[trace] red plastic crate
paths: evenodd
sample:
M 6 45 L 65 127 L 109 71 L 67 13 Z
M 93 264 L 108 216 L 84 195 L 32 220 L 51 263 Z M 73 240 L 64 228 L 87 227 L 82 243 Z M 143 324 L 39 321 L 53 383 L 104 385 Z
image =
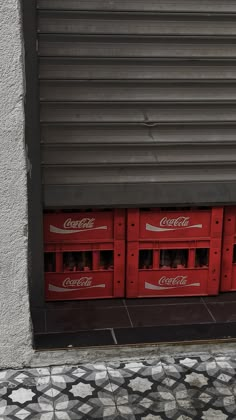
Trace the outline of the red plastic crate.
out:
M 131 298 L 142 297 L 181 296 L 213 295 L 218 294 L 219 289 L 221 254 L 221 247 L 223 212 L 223 208 L 214 208 L 203 210 L 185 210 L 177 211 L 143 210 L 132 209 L 128 211 L 128 235 L 127 258 L 127 273 L 126 296 Z M 152 256 L 143 264 L 142 259 L 143 254 L 145 262 L 145 253 Z
M 49 213 L 44 215 L 44 239 L 45 243 L 49 243 L 53 242 L 57 243 L 92 242 L 103 242 L 106 240 L 125 240 L 125 211 L 121 209 L 116 209 L 116 210 L 84 212 L 77 212 L 69 213 L 65 212 L 59 213 Z
M 124 241 L 115 241 L 113 246 L 105 243 L 89 246 L 90 244 L 86 246 L 74 246 L 68 245 L 64 247 L 57 246 L 53 251 L 52 246 L 45 247 L 45 253 L 55 255 L 55 271 L 51 271 L 45 272 L 45 292 L 47 301 L 56 300 L 66 300 L 89 299 L 105 298 L 120 297 L 124 297 L 125 259 L 125 248 Z M 71 269 L 63 265 L 63 251 L 67 253 L 91 252 L 92 258 L 92 266 L 85 266 L 82 270 L 77 267 Z M 105 267 L 100 265 L 99 260 L 99 255 L 101 251 L 112 251 L 114 254 L 114 261 L 112 266 Z
M 125 270 L 125 243 L 124 239 L 125 231 L 125 210 L 115 210 L 102 212 L 45 214 L 44 219 L 45 251 L 45 295 L 47 301 L 64 300 L 96 299 L 101 298 L 124 297 Z M 70 227 L 68 227 L 68 220 L 70 220 Z M 80 220 L 87 220 L 81 224 Z
M 231 291 L 236 291 L 236 206 L 225 207 L 224 217 L 223 234 L 222 259 L 221 280 L 220 289 L 222 292 Z

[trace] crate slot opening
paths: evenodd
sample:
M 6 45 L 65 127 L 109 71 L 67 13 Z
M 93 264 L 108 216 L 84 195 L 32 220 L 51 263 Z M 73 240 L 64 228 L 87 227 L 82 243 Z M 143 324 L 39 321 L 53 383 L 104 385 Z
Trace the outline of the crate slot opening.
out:
M 93 260 L 91 251 L 77 251 L 75 252 L 63 252 L 63 266 L 64 272 L 73 271 L 89 271 L 93 269 L 93 267 L 92 260 Z
M 197 250 L 196 248 L 195 259 L 195 267 L 198 268 L 208 268 L 209 266 L 209 249 L 207 248 L 198 248 Z
M 63 252 L 63 272 L 76 271 L 80 271 L 103 270 L 114 270 L 114 255 L 112 250 L 106 250 L 102 251 L 81 251 L 67 252 Z
M 236 264 L 236 244 L 234 244 L 233 251 L 233 263 Z
M 56 262 L 55 253 L 51 252 L 47 252 L 45 253 L 44 254 L 44 271 L 47 272 L 55 272 L 56 270 Z
M 160 251 L 160 268 L 163 269 L 180 269 L 187 268 L 188 266 L 188 253 L 189 255 L 188 249 L 164 249 Z
M 140 250 L 139 253 L 139 269 L 152 269 L 153 267 L 153 250 Z
M 100 251 L 100 269 L 109 270 L 113 270 L 114 268 L 114 255 L 113 251 L 109 250 L 104 250 L 106 251 Z

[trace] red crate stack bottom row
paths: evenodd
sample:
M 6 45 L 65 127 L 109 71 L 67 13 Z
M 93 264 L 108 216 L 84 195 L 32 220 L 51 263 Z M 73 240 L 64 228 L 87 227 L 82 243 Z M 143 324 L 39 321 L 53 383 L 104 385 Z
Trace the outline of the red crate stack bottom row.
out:
M 126 291 L 126 296 L 130 298 L 143 297 L 215 295 L 219 293 L 221 257 L 221 245 L 223 214 L 223 208 L 213 208 L 209 209 L 195 209 L 161 210 L 151 209 L 142 210 L 134 209 L 128 210 L 128 229 Z
M 123 297 L 125 285 L 125 210 L 108 210 L 107 211 L 75 212 L 48 213 L 44 214 L 45 274 L 45 296 L 47 301 L 60 300 L 94 299 L 101 298 Z
M 236 291 L 236 206 L 225 207 L 224 216 L 223 243 L 222 250 L 222 259 L 221 282 L 221 288 L 220 288 L 222 292 L 231 291 Z

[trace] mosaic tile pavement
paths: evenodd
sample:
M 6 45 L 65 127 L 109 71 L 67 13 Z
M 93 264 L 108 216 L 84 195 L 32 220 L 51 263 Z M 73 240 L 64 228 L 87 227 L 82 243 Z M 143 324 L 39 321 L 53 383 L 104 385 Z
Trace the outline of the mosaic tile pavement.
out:
M 94 419 L 117 420 L 165 420 L 169 419 L 178 420 L 217 420 L 236 419 L 236 356 L 215 356 L 211 354 L 199 354 L 195 356 L 161 357 L 157 359 L 129 361 L 120 363 L 115 362 L 56 367 L 18 370 L 0 370 L 0 420 L 67 420 Z

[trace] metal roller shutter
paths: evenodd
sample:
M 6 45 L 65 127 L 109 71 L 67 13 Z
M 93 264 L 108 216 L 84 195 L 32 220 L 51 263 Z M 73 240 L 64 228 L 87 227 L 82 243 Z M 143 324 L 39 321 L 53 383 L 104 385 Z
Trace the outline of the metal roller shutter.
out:
M 38 0 L 38 38 L 41 115 L 41 138 L 44 202 L 45 207 L 114 206 L 127 206 L 236 203 L 236 0 L 171 0 Z

